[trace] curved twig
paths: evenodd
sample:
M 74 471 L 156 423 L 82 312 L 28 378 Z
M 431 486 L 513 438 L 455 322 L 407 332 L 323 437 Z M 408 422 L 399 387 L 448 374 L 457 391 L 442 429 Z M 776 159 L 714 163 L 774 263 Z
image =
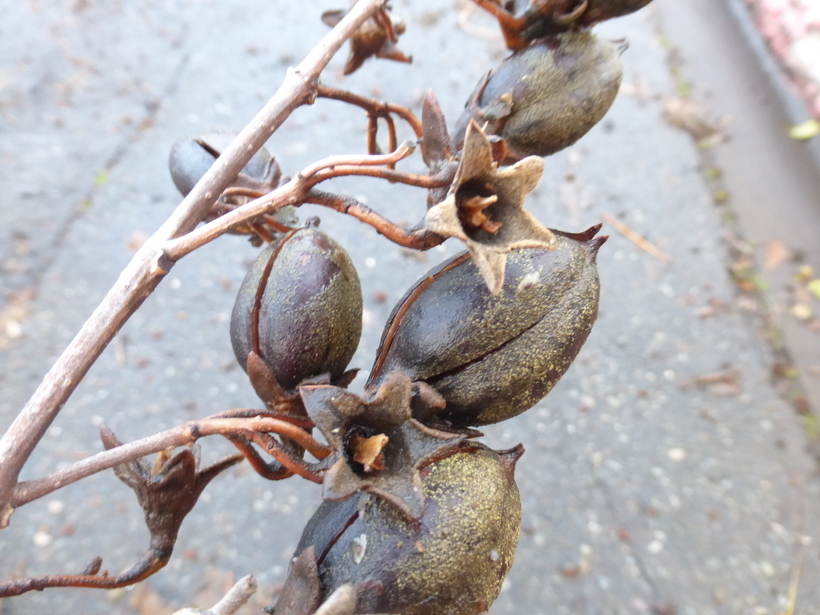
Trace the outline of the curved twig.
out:
M 297 179 L 304 180 L 309 180 L 322 170 L 339 166 L 375 167 L 381 165 L 388 165 L 393 164 L 409 156 L 415 151 L 416 145 L 411 142 L 405 142 L 393 151 L 387 154 L 365 155 L 341 155 L 331 156 L 312 164 L 307 167 L 297 175 Z
M 393 153 L 385 155 L 330 156 L 309 166 L 290 181 L 271 192 L 233 210 L 179 238 L 167 240 L 161 247 L 166 260 L 174 262 L 238 226 L 264 214 L 271 214 L 287 205 L 299 205 L 307 201 L 307 196 L 317 174 L 341 166 L 355 167 L 363 169 L 376 168 L 380 165 L 388 165 L 409 156 L 414 150 L 414 146 L 406 142 Z M 346 174 L 368 174 L 365 170 Z
M 247 418 L 222 418 L 191 421 L 165 431 L 88 457 L 48 476 L 19 483 L 11 496 L 11 505 L 16 508 L 46 495 L 62 487 L 94 474 L 124 463 L 171 448 L 190 445 L 202 437 L 219 435 L 230 438 L 234 436 L 253 438 L 260 433 L 276 433 L 290 438 L 320 460 L 329 456 L 333 449 L 319 442 L 301 428 L 288 421 L 262 416 L 254 416 Z M 271 443 L 261 440 L 260 445 L 266 447 Z
M 317 174 L 310 182 L 311 186 L 335 177 L 356 175 L 374 177 L 390 181 L 427 189 L 448 187 L 451 182 L 451 178 L 443 176 L 433 175 L 434 176 L 412 174 L 381 167 L 355 167 L 343 165 L 327 169 Z
M 391 114 L 397 115 L 409 124 L 418 139 L 422 138 L 423 130 L 421 121 L 408 109 L 399 105 L 379 101 L 351 92 L 320 83 L 317 87 L 316 97 L 336 100 L 357 106 L 367 111 L 369 115 L 379 117 L 386 117 Z
M 305 198 L 305 202 L 322 205 L 355 217 L 361 221 L 367 223 L 388 239 L 401 246 L 419 250 L 427 250 L 444 242 L 444 237 L 425 229 L 408 231 L 387 219 L 352 197 L 344 196 L 316 190 L 311 190 Z
M 108 576 L 108 572 L 73 575 L 51 575 L 16 579 L 0 585 L 0 598 L 16 596 L 32 591 L 41 591 L 46 588 L 65 587 L 82 587 L 106 589 L 114 589 L 134 584 L 147 578 L 157 572 L 165 566 L 170 558 L 171 552 L 159 555 L 150 549 L 138 562 L 123 574 L 113 577 Z M 89 568 L 99 568 L 102 562 L 101 558 L 95 558 Z

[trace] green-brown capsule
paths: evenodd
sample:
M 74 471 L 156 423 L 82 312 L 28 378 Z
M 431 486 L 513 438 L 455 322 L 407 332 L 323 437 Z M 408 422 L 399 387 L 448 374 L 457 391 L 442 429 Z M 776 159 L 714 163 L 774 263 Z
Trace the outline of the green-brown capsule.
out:
M 469 120 L 474 119 L 481 125 L 487 123 L 486 132 L 503 137 L 508 145 L 508 161 L 519 160 L 529 155 L 546 156 L 572 145 L 601 120 L 612 105 L 621 83 L 622 69 L 619 47 L 586 31 L 569 31 L 537 40 L 524 49 L 513 54 L 479 83 L 456 125 L 454 140 L 460 150 Z
M 498 453 L 475 443 L 470 448 L 427 466 L 423 472 L 422 487 L 426 501 L 424 516 L 417 522 L 409 522 L 391 506 L 379 498 L 365 494 L 342 501 L 324 501 L 306 526 L 296 551 L 297 556 L 310 547 L 314 548 L 322 601 L 343 583 L 353 584 L 358 594 L 356 613 L 388 613 L 400 615 L 475 615 L 486 612 L 499 593 L 504 578 L 511 567 L 520 531 L 521 510 L 518 490 L 514 480 L 514 466 L 524 447 Z M 282 593 L 288 593 L 295 580 L 292 572 Z M 292 612 L 282 605 L 282 614 L 287 615 Z
M 243 281 L 233 310 L 230 329 L 233 348 L 239 363 L 248 372 L 248 358 L 251 351 L 260 356 L 281 387 L 291 391 L 305 379 L 324 374 L 335 380 L 340 378 L 358 346 L 362 325 L 362 297 L 359 279 L 350 257 L 338 243 L 317 228 L 303 228 L 288 233 L 262 251 Z
M 416 381 L 424 381 L 438 391 L 446 401 L 446 407 L 437 415 L 457 426 L 481 425 L 495 423 L 524 412 L 547 394 L 567 370 L 585 341 L 597 316 L 600 289 L 595 256 L 606 237 L 594 238 L 601 225 L 579 234 L 555 232 L 558 242 L 556 250 L 522 249 L 509 252 L 503 288 L 497 296 L 491 295 L 477 268 L 465 253 L 433 270 L 410 290 L 394 309 L 383 334 L 380 348 L 367 387 L 372 390 L 393 370 L 400 370 Z

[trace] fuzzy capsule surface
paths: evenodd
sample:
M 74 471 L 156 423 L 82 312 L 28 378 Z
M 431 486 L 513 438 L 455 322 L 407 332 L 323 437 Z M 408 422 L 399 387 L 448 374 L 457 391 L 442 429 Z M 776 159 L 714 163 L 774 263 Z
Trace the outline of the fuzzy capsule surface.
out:
M 597 316 L 600 290 L 596 261 L 597 250 L 606 238 L 593 238 L 592 234 L 569 236 L 556 231 L 558 246 L 556 250 L 524 249 L 509 252 L 502 291 L 497 297 L 490 294 L 475 264 L 463 254 L 433 270 L 413 287 L 394 309 L 386 327 L 368 388 L 376 387 L 387 374 L 396 369 L 401 370 L 413 380 L 427 382 L 445 398 L 446 406 L 438 415 L 458 426 L 483 425 L 495 423 L 520 414 L 542 399 L 565 373 L 585 342 Z
M 586 31 L 570 31 L 538 39 L 526 48 L 511 55 L 479 86 L 456 124 L 455 141 L 461 146 L 468 123 L 473 118 L 481 124 L 488 122 L 488 132 L 506 139 L 510 159 L 517 160 L 529 155 L 547 156 L 573 144 L 602 119 L 611 106 L 620 87 L 622 72 L 620 53 L 617 46 Z
M 315 547 L 323 600 L 343 583 L 353 583 L 358 593 L 357 613 L 386 613 L 404 615 L 475 615 L 486 612 L 500 591 L 503 580 L 511 567 L 520 532 L 521 508 L 518 490 L 514 480 L 514 466 L 524 447 L 500 453 L 478 444 L 427 466 L 422 473 L 422 487 L 426 501 L 424 514 L 418 522 L 407 521 L 396 509 L 375 496 L 364 494 L 342 501 L 324 501 L 306 526 L 296 551 L 297 556 L 310 546 Z
M 358 275 L 348 253 L 334 240 L 317 228 L 305 228 L 288 233 L 262 251 L 243 281 L 235 303 L 231 319 L 231 341 L 238 361 L 247 371 L 247 356 L 254 349 L 266 363 L 281 386 L 290 391 L 306 378 L 328 373 L 333 380 L 341 376 L 357 348 L 362 328 L 362 295 Z

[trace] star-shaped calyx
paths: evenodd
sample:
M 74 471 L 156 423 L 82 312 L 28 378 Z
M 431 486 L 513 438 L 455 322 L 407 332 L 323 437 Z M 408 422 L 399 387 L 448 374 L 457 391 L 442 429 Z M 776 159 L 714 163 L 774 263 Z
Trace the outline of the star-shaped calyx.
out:
M 385 500 L 408 518 L 419 519 L 424 511 L 424 499 L 419 470 L 432 462 L 448 457 L 460 449 L 465 439 L 463 434 L 446 432 L 427 427 L 411 416 L 421 400 L 430 403 L 431 396 L 438 397 L 425 383 L 413 383 L 402 372 L 394 371 L 372 397 L 364 399 L 339 387 L 329 386 L 301 386 L 300 393 L 309 416 L 336 450 L 339 458 L 323 477 L 324 499 L 342 500 L 360 491 L 369 492 Z
M 509 167 L 499 169 L 493 157 L 493 144 L 474 120 L 467 127 L 461 160 L 453 182 L 445 199 L 428 210 L 423 223 L 425 228 L 446 237 L 455 237 L 464 241 L 492 294 L 498 294 L 502 288 L 507 255 L 511 250 L 521 248 L 535 248 L 554 249 L 558 246 L 555 236 L 523 207 L 526 197 L 535 187 L 543 174 L 544 164 L 542 157 L 530 156 Z
M 345 75 L 353 74 L 369 57 L 374 57 L 406 63 L 412 62 L 412 58 L 403 53 L 397 46 L 398 36 L 404 33 L 405 29 L 404 23 L 400 21 L 394 21 L 385 9 L 381 9 L 377 13 L 362 24 L 350 39 L 350 53 L 344 71 Z M 348 12 L 341 10 L 335 10 L 323 12 L 322 21 L 328 26 L 335 27 Z
M 159 454 L 154 465 L 143 459 L 131 461 L 114 467 L 115 475 L 134 491 L 145 515 L 145 520 L 151 536 L 151 547 L 157 567 L 161 568 L 170 557 L 181 525 L 185 517 L 193 508 L 208 483 L 220 473 L 244 459 L 241 455 L 226 457 L 203 469 L 199 468 L 198 449 L 184 448 L 172 456 L 169 451 Z M 102 426 L 100 436 L 107 451 L 123 444 L 109 428 Z

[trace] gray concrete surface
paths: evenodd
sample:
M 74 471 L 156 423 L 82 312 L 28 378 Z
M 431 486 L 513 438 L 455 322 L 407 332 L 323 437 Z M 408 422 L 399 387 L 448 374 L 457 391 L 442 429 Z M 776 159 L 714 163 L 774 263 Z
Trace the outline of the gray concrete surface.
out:
M 524 509 L 524 528 L 514 567 L 492 613 L 655 614 L 781 613 L 786 609 L 790 584 L 799 578 L 798 613 L 820 613 L 818 479 L 801 422 L 769 383 L 772 355 L 758 333 L 759 318 L 739 308 L 719 217 L 703 173 L 701 155 L 691 138 L 662 120 L 660 96 L 676 94 L 659 25 L 674 0 L 656 0 L 657 7 L 599 28 L 601 35 L 631 41 L 624 58 L 626 87 L 606 119 L 573 148 L 547 159 L 547 173 L 529 203 L 534 214 L 549 226 L 580 231 L 610 213 L 674 258 L 664 265 L 615 232 L 599 257 L 603 290 L 600 319 L 574 366 L 549 396 L 525 415 L 487 430 L 486 442 L 498 448 L 523 442 L 528 451 L 517 468 Z M 317 15 L 336 4 L 253 1 L 140 3 L 32 2 L 0 5 L 0 215 L 3 323 L 0 356 L 0 429 L 8 424 L 133 253 L 135 245 L 162 222 L 179 200 L 165 168 L 173 139 L 221 127 L 241 127 L 274 90 L 284 74 L 326 31 Z M 104 422 L 126 441 L 226 408 L 255 405 L 255 396 L 231 353 L 226 327 L 235 292 L 255 251 L 240 238 L 226 237 L 181 261 L 86 377 L 30 461 L 24 477 L 38 476 L 100 449 L 96 428 Z M 171 565 L 146 583 L 153 600 L 179 608 L 215 573 L 255 574 L 266 589 L 281 581 L 302 526 L 320 499 L 318 487 L 297 479 L 271 484 L 244 467 L 214 482 L 184 524 Z M 97 554 L 112 572 L 124 569 L 143 552 L 147 538 L 133 494 L 108 473 L 82 482 L 18 510 L 0 537 L 0 577 L 78 571 Z M 474 12 L 469 33 L 458 27 L 456 2 L 395 0 L 395 8 L 409 23 L 403 46 L 415 59 L 413 66 L 375 62 L 341 82 L 342 56 L 334 61 L 325 80 L 417 108 L 425 91 L 433 87 L 452 122 L 479 76 L 505 55 L 498 37 L 481 35 L 492 22 Z M 323 227 L 344 243 L 360 271 L 365 297 L 365 335 L 352 365 L 369 369 L 385 317 L 409 284 L 460 246 L 449 244 L 417 257 L 395 248 L 352 219 L 321 211 Z M 287 172 L 294 172 L 321 155 L 364 150 L 363 115 L 334 102 L 299 110 L 269 144 Z M 53 612 L 128 614 L 147 611 L 145 590 L 107 591 L 53 590 L 0 602 L 2 615 Z M 423 211 L 423 193 L 374 181 L 343 182 L 337 186 L 400 220 L 415 222 Z M 697 386 L 697 377 L 731 368 L 740 375 L 732 386 Z M 724 173 L 739 183 L 755 181 L 740 164 Z M 205 441 L 206 460 L 230 449 L 224 443 Z M 684 51 L 701 40 L 674 41 Z M 726 306 L 705 319 L 703 307 Z

